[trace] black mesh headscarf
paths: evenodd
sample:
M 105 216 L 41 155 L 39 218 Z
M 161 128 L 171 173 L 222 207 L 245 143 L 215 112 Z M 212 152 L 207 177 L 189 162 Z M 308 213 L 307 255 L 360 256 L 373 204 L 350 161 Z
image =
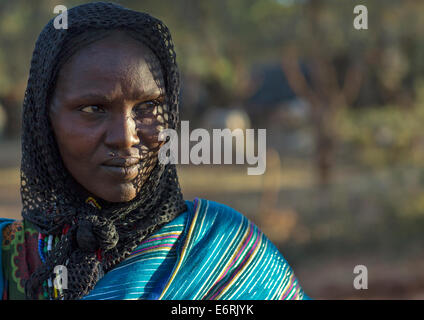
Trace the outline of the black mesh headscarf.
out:
M 36 298 L 44 280 L 54 277 L 53 268 L 58 265 L 66 265 L 68 274 L 68 289 L 64 291 L 64 299 L 79 299 L 90 291 L 101 276 L 101 272 L 106 272 L 129 255 L 143 239 L 186 209 L 179 185 L 175 165 L 165 165 L 157 161 L 157 150 L 144 150 L 146 159 L 136 180 L 143 176 L 146 180 L 133 200 L 123 203 L 109 203 L 104 201 L 100 210 L 85 202 L 85 194 L 63 164 L 49 118 L 49 103 L 60 68 L 78 49 L 104 37 L 114 30 L 123 30 L 149 48 L 159 60 L 165 84 L 166 99 L 158 112 L 163 124 L 169 128 L 177 128 L 179 119 L 178 113 L 179 101 L 179 75 L 171 36 L 167 27 L 160 21 L 147 14 L 133 11 L 111 3 L 91 3 L 68 9 L 68 29 L 55 29 L 51 20 L 42 31 L 35 45 L 23 108 L 22 158 L 21 169 L 21 192 L 23 208 L 22 217 L 32 223 L 41 234 L 59 235 L 66 226 L 67 231 L 46 257 L 46 263 L 33 273 L 26 283 L 26 294 L 29 299 Z M 99 248 L 102 259 L 98 258 Z

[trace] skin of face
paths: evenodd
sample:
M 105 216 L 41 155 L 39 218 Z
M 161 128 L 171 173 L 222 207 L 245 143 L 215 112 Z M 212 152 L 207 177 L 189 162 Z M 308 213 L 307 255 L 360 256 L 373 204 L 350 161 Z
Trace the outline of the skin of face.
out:
M 145 162 L 143 151 L 157 146 L 158 123 L 153 110 L 164 102 L 164 82 L 159 62 L 155 55 L 142 43 L 131 38 L 122 32 L 115 32 L 107 37 L 82 48 L 68 60 L 60 70 L 50 105 L 50 119 L 61 156 L 66 168 L 78 183 L 91 194 L 110 202 L 126 202 L 134 199 L 139 189 L 134 182 Z M 110 158 L 122 158 L 139 159 L 140 163 L 130 169 L 107 164 Z

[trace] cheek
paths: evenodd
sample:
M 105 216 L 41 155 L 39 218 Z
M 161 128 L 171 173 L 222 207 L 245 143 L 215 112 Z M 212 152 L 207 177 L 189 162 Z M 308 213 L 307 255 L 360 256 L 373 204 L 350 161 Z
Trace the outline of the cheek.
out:
M 143 144 L 147 147 L 152 150 L 158 147 L 158 140 L 159 132 L 155 127 L 151 126 L 150 127 L 146 126 L 144 127 L 143 127 L 138 130 L 138 134 L 141 139 L 142 143 Z
M 98 148 L 100 141 L 101 134 L 99 129 L 84 125 L 75 121 L 70 117 L 65 117 L 57 116 L 53 121 L 53 127 L 60 152 L 63 160 L 68 167 L 73 167 L 77 166 L 82 167 L 88 167 L 93 159 Z
M 159 141 L 159 133 L 165 129 L 169 127 L 168 123 L 163 120 L 163 118 L 159 120 L 156 116 L 152 116 L 148 123 L 142 121 L 138 122 L 137 127 L 137 131 L 141 141 L 142 141 L 142 144 L 146 145 L 149 149 L 154 150 L 161 146 L 165 142 Z

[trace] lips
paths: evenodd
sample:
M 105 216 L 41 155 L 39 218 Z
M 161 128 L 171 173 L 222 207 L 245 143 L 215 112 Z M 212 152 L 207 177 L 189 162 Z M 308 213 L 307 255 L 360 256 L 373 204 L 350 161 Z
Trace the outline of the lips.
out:
M 122 180 L 132 180 L 138 175 L 140 163 L 140 159 L 133 157 L 126 158 L 112 158 L 102 163 L 101 168 L 108 174 L 117 179 Z
M 102 163 L 102 165 L 110 166 L 115 167 L 128 167 L 136 165 L 140 162 L 140 159 L 135 157 L 123 157 L 119 158 L 113 158 L 109 159 Z

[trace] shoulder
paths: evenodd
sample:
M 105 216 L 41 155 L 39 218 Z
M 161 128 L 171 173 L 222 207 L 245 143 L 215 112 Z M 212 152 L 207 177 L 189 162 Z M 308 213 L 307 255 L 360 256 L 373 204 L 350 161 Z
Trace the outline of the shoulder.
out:
M 1 250 L 3 287 L 7 283 L 7 298 L 12 299 L 17 299 L 24 298 L 24 282 L 29 276 L 41 263 L 39 259 L 37 251 L 38 233 L 29 222 L 25 220 L 15 221 L 10 219 L 7 223 L 3 220 L 0 220 L 0 223 L 3 227 L 0 233 L 2 246 Z
M 257 226 L 242 214 L 230 207 L 210 200 L 196 199 L 193 204 L 185 230 L 185 235 L 175 279 L 178 286 L 169 289 L 166 297 L 174 297 L 196 299 L 270 299 L 303 298 L 303 293 L 290 267 L 278 250 L 260 230 Z
M 16 221 L 12 219 L 0 218 L 0 243 L 2 246 L 2 250 L 4 246 L 9 244 L 12 234 L 16 233 L 17 227 L 15 226 L 19 225 L 19 221 Z M 22 221 L 21 224 L 22 226 Z M 1 255 L 1 250 L 0 253 Z
M 23 228 L 23 221 L 19 221 L 10 219 L 0 219 L 0 226 L 2 243 L 2 247 L 7 246 L 8 246 L 13 239 L 22 232 Z
M 0 227 L 1 231 L 2 247 L 3 251 L 10 249 L 11 246 L 15 246 L 22 243 L 32 242 L 33 238 L 35 239 L 38 234 L 31 224 L 29 222 L 22 220 L 17 220 L 7 219 L 9 221 L 4 221 L 5 219 L 0 219 Z
M 2 232 L 5 232 L 6 229 L 9 229 L 11 224 L 17 221 L 13 219 L 4 218 L 0 218 L 0 237 L 2 236 Z
M 248 229 L 251 224 L 249 220 L 243 215 L 229 206 L 214 201 L 198 198 L 196 198 L 189 207 L 188 216 L 186 223 L 185 234 L 186 241 L 190 247 L 198 245 L 202 246 L 214 239 L 219 238 L 223 235 L 230 237 L 243 233 Z
M 214 201 L 198 198 L 193 201 L 187 222 L 187 234 L 192 240 L 192 244 L 210 242 L 213 238 L 225 236 L 228 239 L 235 239 L 239 241 L 258 237 L 268 241 L 266 237 L 258 227 L 243 214 L 231 207 Z
M 214 229 L 218 228 L 220 229 L 225 228 L 225 229 L 233 227 L 243 222 L 249 223 L 248 219 L 242 214 L 236 210 L 224 204 L 219 203 L 214 201 L 204 199 L 196 198 L 194 201 L 194 214 L 193 219 L 195 219 L 197 223 L 201 223 L 205 228 L 205 225 L 211 228 L 213 227 Z
M 15 221 L 11 219 L 0 218 L 0 245 L 1 243 L 0 252 L 0 300 L 8 298 L 4 293 L 6 278 L 6 273 L 8 269 L 3 261 L 6 261 L 5 257 L 5 248 L 9 245 L 11 236 L 11 230 L 12 230 L 11 226 Z

